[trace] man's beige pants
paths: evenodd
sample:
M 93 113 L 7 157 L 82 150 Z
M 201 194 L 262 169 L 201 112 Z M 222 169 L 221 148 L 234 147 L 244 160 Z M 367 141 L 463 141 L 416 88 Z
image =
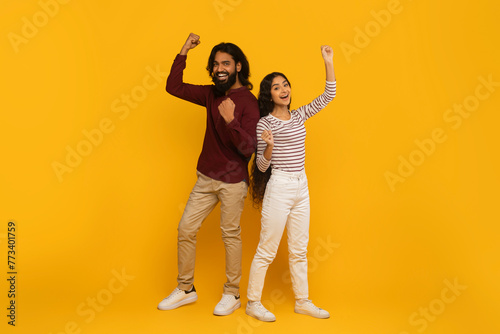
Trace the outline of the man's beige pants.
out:
M 224 285 L 223 293 L 238 296 L 239 292 L 239 284 L 241 277 L 242 244 L 240 234 L 240 218 L 247 194 L 248 184 L 244 181 L 233 184 L 215 180 L 197 172 L 198 179 L 191 193 L 178 227 L 178 288 L 182 290 L 189 290 L 193 286 L 196 250 L 196 236 L 203 222 L 220 200 L 221 204 L 221 213 L 220 226 L 225 247 L 226 267 L 226 273 L 227 281 Z

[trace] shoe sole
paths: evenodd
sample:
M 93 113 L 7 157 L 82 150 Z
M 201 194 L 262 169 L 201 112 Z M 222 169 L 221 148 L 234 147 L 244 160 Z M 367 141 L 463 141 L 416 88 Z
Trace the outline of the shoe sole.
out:
M 255 314 L 252 313 L 247 310 L 246 309 L 246 314 L 258 320 L 265 322 L 275 322 L 276 320 L 276 318 L 272 319 L 265 319 L 260 317 Z
M 241 307 L 241 302 L 238 300 L 236 304 L 230 309 L 222 312 L 218 312 L 214 310 L 213 314 L 219 316 L 223 316 L 228 315 L 232 313 L 237 309 Z
M 170 310 L 175 309 L 182 306 L 187 304 L 194 303 L 198 298 L 197 294 L 195 294 L 193 295 L 181 300 L 174 304 L 166 307 L 162 307 L 158 306 L 157 308 L 160 310 Z
M 315 315 L 312 314 L 306 311 L 305 311 L 298 309 L 294 309 L 295 313 L 306 315 L 308 315 L 315 318 L 322 319 L 327 319 L 331 316 L 329 315 L 325 316 Z

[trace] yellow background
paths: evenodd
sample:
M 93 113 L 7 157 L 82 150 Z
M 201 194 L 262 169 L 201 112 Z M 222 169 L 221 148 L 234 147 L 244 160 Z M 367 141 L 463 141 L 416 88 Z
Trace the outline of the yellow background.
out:
M 2 158 L 0 179 L 1 319 L 1 333 L 322 333 L 326 332 L 398 334 L 431 333 L 499 333 L 500 267 L 499 237 L 499 125 L 500 87 L 496 87 L 455 130 L 443 118 L 448 109 L 474 96 L 480 77 L 500 82 L 498 2 L 403 0 L 382 26 L 374 17 L 395 4 L 390 1 L 266 1 L 260 0 L 172 1 L 117 1 L 73 0 L 51 8 L 50 18 L 38 1 L 4 0 L 0 6 L 1 89 L 0 144 Z M 209 216 L 199 234 L 195 284 L 200 298 L 195 304 L 166 312 L 156 311 L 156 304 L 176 287 L 176 227 L 195 178 L 195 168 L 202 143 L 205 125 L 205 109 L 169 96 L 147 71 L 158 69 L 166 74 L 190 31 L 199 34 L 203 43 L 189 54 L 185 80 L 194 83 L 210 83 L 204 68 L 212 46 L 225 40 L 238 44 L 250 59 L 254 95 L 263 76 L 273 70 L 286 73 L 293 85 L 293 108 L 305 104 L 322 92 L 325 74 L 319 45 L 331 44 L 339 89 L 335 100 L 308 123 L 306 170 L 309 178 L 312 208 L 309 251 L 311 299 L 333 315 L 327 321 L 293 314 L 293 296 L 287 276 L 287 250 L 284 241 L 267 277 L 263 300 L 277 315 L 276 323 L 259 323 L 246 316 L 243 307 L 227 318 L 212 316 L 213 308 L 220 298 L 224 281 L 224 248 L 220 238 L 218 208 Z M 400 155 L 406 159 L 418 149 L 415 140 L 427 140 L 438 127 L 447 137 L 405 180 L 390 187 L 385 172 L 398 173 Z M 17 223 L 17 327 L 7 326 L 7 222 Z M 241 222 L 244 245 L 241 302 L 246 303 L 247 274 L 259 238 L 259 212 L 247 201 Z M 112 127 L 75 168 L 58 179 L 53 167 L 54 162 L 65 164 L 68 146 L 74 149 L 86 139 L 83 132 L 98 128 L 103 120 L 112 122 Z M 125 114 L 123 96 L 142 93 L 141 100 Z M 446 284 L 458 282 L 462 289 L 454 295 Z M 93 317 L 88 302 L 94 298 L 99 303 Z M 35 20 L 39 26 L 35 32 L 23 26 Z M 114 274 L 124 271 L 127 276 L 124 282 L 117 281 Z M 431 308 L 435 311 L 427 319 L 418 313 Z M 358 35 L 369 28 L 368 41 Z

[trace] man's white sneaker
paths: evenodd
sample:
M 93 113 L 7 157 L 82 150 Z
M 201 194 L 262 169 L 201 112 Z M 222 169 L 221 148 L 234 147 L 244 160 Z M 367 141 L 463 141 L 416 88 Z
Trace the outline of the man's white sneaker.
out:
M 307 300 L 302 303 L 297 302 L 296 300 L 295 307 L 295 312 L 301 314 L 309 315 L 316 318 L 325 319 L 330 317 L 330 316 L 329 312 L 318 307 L 313 304 L 310 300 Z
M 237 309 L 241 307 L 240 297 L 238 296 L 223 294 L 223 295 L 220 301 L 216 306 L 213 313 L 214 315 L 223 316 L 228 315 L 232 313 Z
M 272 322 L 276 320 L 276 317 L 262 305 L 260 301 L 257 301 L 253 302 L 248 302 L 246 308 L 246 314 L 251 316 L 259 320 L 267 322 Z
M 166 298 L 161 301 L 158 305 L 158 310 L 171 310 L 187 304 L 195 302 L 198 298 L 194 285 L 190 291 L 181 290 L 176 287 L 173 292 Z

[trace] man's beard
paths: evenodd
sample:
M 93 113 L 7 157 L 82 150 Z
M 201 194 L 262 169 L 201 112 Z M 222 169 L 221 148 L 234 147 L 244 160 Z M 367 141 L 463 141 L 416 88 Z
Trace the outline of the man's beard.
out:
M 219 73 L 215 73 L 212 77 L 212 81 L 214 82 L 215 86 L 217 92 L 223 95 L 236 83 L 237 77 L 237 73 L 236 71 L 231 74 L 228 74 L 228 77 L 226 82 L 225 83 L 221 83 L 218 78 L 217 75 Z M 224 73 L 228 73 L 226 72 L 221 72 Z

